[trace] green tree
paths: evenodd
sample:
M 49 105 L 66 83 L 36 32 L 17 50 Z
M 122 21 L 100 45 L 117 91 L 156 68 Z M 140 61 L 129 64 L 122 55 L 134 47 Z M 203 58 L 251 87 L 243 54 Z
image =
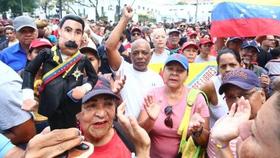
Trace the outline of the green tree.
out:
M 22 9 L 24 13 L 25 12 L 29 12 L 32 13 L 37 6 L 38 6 L 37 1 L 33 0 L 0 0 L 0 11 L 3 15 L 6 12 L 11 8 L 12 16 L 18 16 L 22 14 Z M 22 7 L 21 5 L 22 3 Z
M 56 2 L 55 1 L 45 0 L 40 0 L 39 2 L 39 6 L 43 9 L 46 16 L 48 17 L 49 16 L 48 11 L 49 10 L 53 9 L 55 6 Z

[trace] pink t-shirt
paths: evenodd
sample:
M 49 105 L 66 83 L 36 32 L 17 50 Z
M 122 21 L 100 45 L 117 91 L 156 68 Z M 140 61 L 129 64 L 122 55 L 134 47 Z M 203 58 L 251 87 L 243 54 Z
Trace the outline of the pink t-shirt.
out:
M 181 136 L 177 134 L 177 131 L 184 114 L 185 110 L 187 94 L 189 90 L 186 86 L 183 96 L 184 99 L 180 100 L 177 105 L 173 105 L 173 113 L 171 117 L 173 121 L 173 128 L 166 127 L 164 123 L 166 116 L 164 112 L 165 107 L 169 105 L 168 104 L 164 91 L 165 87 L 160 87 L 151 91 L 149 94 L 154 96 L 155 101 L 161 106 L 161 110 L 159 115 L 152 129 L 149 134 L 151 139 L 151 149 L 150 154 L 151 158 L 175 158 L 178 152 L 179 145 Z M 201 113 L 199 114 L 203 117 L 209 117 L 209 111 L 206 103 L 204 97 L 200 94 L 199 94 L 193 106 L 192 110 L 192 114 L 197 113 Z M 144 110 L 143 107 L 142 110 Z

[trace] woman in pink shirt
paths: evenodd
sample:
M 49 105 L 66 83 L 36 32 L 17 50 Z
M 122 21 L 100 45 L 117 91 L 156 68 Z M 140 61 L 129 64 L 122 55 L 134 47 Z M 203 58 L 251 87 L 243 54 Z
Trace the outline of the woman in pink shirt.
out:
M 138 118 L 139 124 L 149 133 L 151 140 L 151 147 L 150 154 L 151 158 L 173 158 L 177 157 L 181 136 L 177 134 L 178 129 L 184 114 L 186 105 L 187 105 L 186 100 L 189 90 L 190 90 L 184 83 L 188 76 L 188 61 L 186 57 L 180 54 L 174 54 L 169 56 L 165 64 L 163 74 L 163 79 L 166 84 L 162 87 L 157 88 L 151 91 L 144 101 L 143 107 Z M 188 136 L 192 136 L 196 144 L 206 146 L 209 135 L 209 113 L 206 101 L 203 96 L 199 94 L 192 108 L 192 116 L 190 120 Z

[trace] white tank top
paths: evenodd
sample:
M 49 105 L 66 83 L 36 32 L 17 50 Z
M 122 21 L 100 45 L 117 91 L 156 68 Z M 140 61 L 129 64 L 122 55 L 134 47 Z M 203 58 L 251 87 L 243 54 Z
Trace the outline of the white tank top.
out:
M 212 128 L 212 127 L 217 120 L 221 117 L 225 115 L 229 110 L 225 100 L 224 99 L 224 94 L 220 95 L 219 93 L 219 89 L 222 83 L 221 75 L 219 75 L 211 78 L 211 79 L 214 84 L 214 86 L 218 101 L 217 105 L 209 104 L 210 114 L 210 128 Z

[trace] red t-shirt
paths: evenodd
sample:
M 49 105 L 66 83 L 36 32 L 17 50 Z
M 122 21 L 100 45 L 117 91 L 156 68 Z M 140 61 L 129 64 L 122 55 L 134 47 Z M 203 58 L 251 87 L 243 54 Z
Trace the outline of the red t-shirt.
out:
M 114 131 L 114 135 L 110 142 L 102 146 L 96 147 L 95 145 L 94 148 L 94 153 L 89 157 L 92 158 L 131 158 L 131 153 L 124 143 L 122 141 L 120 137 L 118 136 L 116 131 Z

